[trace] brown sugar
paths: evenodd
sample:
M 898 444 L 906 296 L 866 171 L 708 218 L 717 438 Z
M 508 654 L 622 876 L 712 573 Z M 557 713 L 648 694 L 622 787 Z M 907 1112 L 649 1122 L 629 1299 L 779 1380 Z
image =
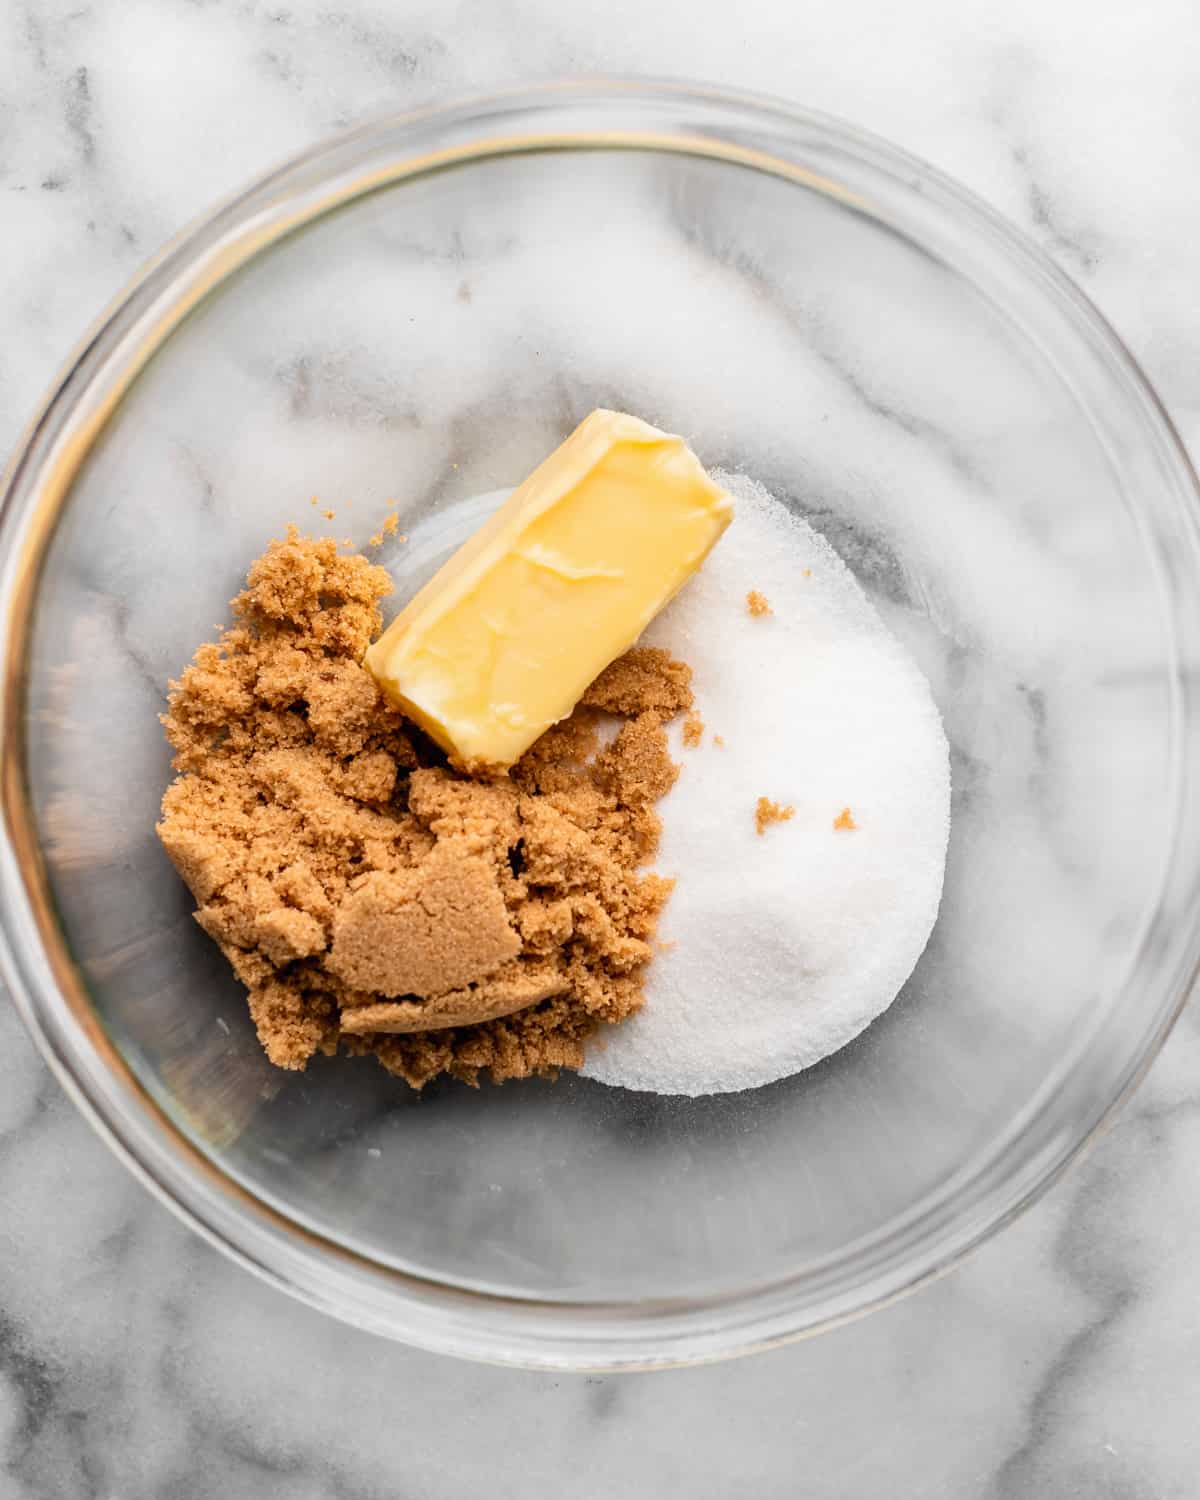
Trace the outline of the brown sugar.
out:
M 402 871 L 372 871 L 355 884 L 336 912 L 326 967 L 353 989 L 390 997 L 439 995 L 491 977 L 504 963 L 518 956 L 522 943 L 511 921 L 492 867 L 478 856 L 461 854 L 440 842 L 418 865 Z
M 392 511 L 387 515 L 381 529 L 370 537 L 369 545 L 374 548 L 380 547 L 386 537 L 397 534 L 399 521 L 398 512 Z M 404 542 L 408 539 L 403 535 L 398 535 L 399 542 Z
M 772 613 L 771 607 L 766 597 L 760 592 L 756 590 L 750 590 L 746 596 L 747 609 L 750 615 L 756 617 L 761 617 Z
M 691 712 L 685 719 L 682 732 L 682 740 L 685 747 L 690 748 L 697 748 L 702 742 L 705 726 L 703 719 L 697 712 Z
M 667 720 L 690 708 L 693 701 L 690 666 L 673 659 L 662 647 L 634 647 L 607 667 L 585 691 L 581 700 L 582 706 L 625 715 L 653 711 Z
M 635 649 L 603 672 L 572 716 L 543 735 L 504 779 L 487 782 L 464 777 L 382 697 L 360 658 L 380 627 L 379 600 L 391 589 L 387 574 L 360 556 L 339 555 L 336 542 L 290 534 L 257 560 L 234 607 L 235 624 L 200 649 L 172 690 L 164 723 L 178 773 L 164 796 L 159 837 L 197 901 L 196 921 L 220 947 L 248 992 L 249 1008 L 267 1055 L 282 1068 L 301 1068 L 317 1052 L 370 1053 L 416 1088 L 443 1071 L 474 1084 L 484 1071 L 496 1081 L 578 1067 L 596 1029 L 633 1013 L 642 1003 L 642 978 L 671 882 L 640 868 L 657 850 L 660 828 L 654 805 L 679 774 L 668 753 L 664 722 L 691 708 L 690 670 L 661 650 Z M 600 751 L 596 726 L 604 713 L 625 720 L 615 738 Z
M 791 804 L 783 805 L 773 801 L 764 796 L 759 796 L 755 811 L 755 822 L 756 832 L 761 836 L 771 824 L 786 822 L 794 817 L 795 809 Z
M 844 807 L 833 822 L 834 831 L 856 831 L 859 827 L 849 807 Z

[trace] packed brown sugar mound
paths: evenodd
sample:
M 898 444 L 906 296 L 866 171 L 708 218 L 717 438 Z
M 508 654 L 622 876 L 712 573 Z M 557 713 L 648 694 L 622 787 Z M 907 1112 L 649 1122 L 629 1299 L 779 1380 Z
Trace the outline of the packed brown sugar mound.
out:
M 546 733 L 502 781 L 474 781 L 451 770 L 438 750 L 384 701 L 360 658 L 381 625 L 378 601 L 391 590 L 388 575 L 362 557 L 339 555 L 335 543 L 292 534 L 256 561 L 233 608 L 236 623 L 217 642 L 203 645 L 172 691 L 164 721 L 178 774 L 164 796 L 158 835 L 197 902 L 196 920 L 220 947 L 249 992 L 249 1007 L 268 1057 L 281 1068 L 302 1068 L 314 1053 L 369 1052 L 416 1088 L 444 1071 L 474 1084 L 483 1070 L 497 1081 L 580 1066 L 586 1040 L 602 1022 L 618 1022 L 638 1010 L 656 922 L 672 883 L 639 869 L 657 850 L 660 828 L 654 805 L 677 778 L 662 724 L 691 707 L 690 670 L 659 649 L 634 649 L 601 674 L 571 718 Z M 612 742 L 599 749 L 598 726 L 607 713 L 624 721 Z

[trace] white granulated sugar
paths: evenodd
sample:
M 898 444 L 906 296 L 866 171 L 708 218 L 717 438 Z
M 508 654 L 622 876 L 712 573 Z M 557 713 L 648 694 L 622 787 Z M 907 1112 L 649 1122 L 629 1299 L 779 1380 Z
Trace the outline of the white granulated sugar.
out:
M 738 476 L 719 475 L 737 499 L 736 518 L 701 570 L 643 637 L 690 662 L 705 735 L 700 748 L 683 749 L 677 724 L 673 749 L 684 770 L 660 808 L 664 830 L 656 868 L 679 879 L 659 927 L 665 947 L 648 968 L 645 1008 L 589 1049 L 584 1075 L 633 1090 L 692 1096 L 753 1088 L 798 1072 L 849 1042 L 889 1005 L 910 975 L 928 940 L 940 902 L 949 826 L 950 784 L 948 746 L 927 682 L 901 645 L 889 634 L 850 572 L 823 538 L 758 486 Z M 795 807 L 794 817 L 756 834 L 754 812 L 760 795 Z M 752 618 L 745 602 L 749 589 L 765 594 L 773 613 Z M 835 831 L 834 820 L 849 806 L 857 831 Z

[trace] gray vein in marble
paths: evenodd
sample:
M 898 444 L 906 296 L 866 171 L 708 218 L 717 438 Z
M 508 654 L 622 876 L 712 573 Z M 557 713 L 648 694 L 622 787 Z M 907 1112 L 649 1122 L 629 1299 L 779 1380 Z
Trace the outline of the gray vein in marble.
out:
M 19 7 L 25 36 L 31 47 L 35 66 L 38 71 L 45 72 L 48 66 L 48 57 L 44 23 L 32 4 Z
M 215 1496 L 228 1494 L 231 1481 L 239 1487 L 233 1492 L 253 1495 L 255 1500 L 293 1494 L 297 1483 L 316 1484 L 320 1494 L 334 1500 L 400 1500 L 405 1500 L 407 1487 L 393 1479 L 391 1487 L 355 1484 L 339 1462 L 336 1452 L 318 1460 L 300 1444 L 294 1451 L 280 1450 L 278 1445 L 263 1441 L 249 1425 L 215 1419 L 197 1408 L 191 1392 L 179 1377 L 176 1355 L 168 1347 L 160 1360 L 157 1375 L 165 1390 L 186 1414 L 189 1451 L 203 1451 L 208 1455 L 210 1472 L 202 1474 L 183 1466 L 173 1475 L 169 1492 L 170 1500 L 214 1500 Z M 355 1428 L 352 1412 L 347 1412 L 347 1444 L 361 1439 Z M 182 1327 L 183 1317 L 179 1313 L 174 1320 Z
M 93 131 L 93 103 L 88 68 L 80 65 L 68 79 L 65 89 L 65 117 L 68 128 L 77 141 L 82 162 L 86 166 L 92 165 L 96 157 L 96 140 Z
M 1047 1479 L 1045 1449 L 1057 1436 L 1057 1419 L 1072 1385 L 1085 1379 L 1089 1359 L 1120 1319 L 1135 1307 L 1137 1293 L 1131 1277 L 1123 1269 L 1118 1255 L 1096 1251 L 1107 1236 L 1106 1228 L 1096 1221 L 1105 1197 L 1105 1171 L 1101 1169 L 1076 1191 L 1072 1207 L 1055 1251 L 1055 1261 L 1084 1292 L 1097 1310 L 1078 1332 L 1069 1338 L 1041 1377 L 1029 1400 L 1026 1438 L 1007 1458 L 994 1480 L 987 1500 L 1025 1500 L 1042 1492 Z M 1088 1495 L 1116 1500 L 1142 1500 L 1149 1493 L 1140 1487 L 1128 1490 L 1123 1484 L 1118 1488 L 1089 1488 Z
M 382 376 L 374 377 L 362 362 L 347 354 L 305 353 L 292 358 L 274 372 L 274 377 L 287 394 L 290 412 L 295 419 L 338 420 L 350 426 L 369 424 L 393 430 L 420 426 L 418 411 L 409 403 L 397 405 L 395 391 Z
M 1108 1378 L 1127 1381 L 1135 1393 L 1139 1368 L 1127 1358 L 1138 1345 L 1136 1327 L 1143 1308 L 1162 1293 L 1145 1276 L 1145 1257 L 1151 1226 L 1143 1214 L 1114 1217 L 1112 1207 L 1117 1190 L 1145 1206 L 1144 1195 L 1170 1155 L 1168 1125 L 1174 1129 L 1200 1112 L 1200 1100 L 1193 1095 L 1165 1105 L 1143 1095 L 1116 1123 L 1104 1148 L 1075 1180 L 1068 1212 L 1054 1244 L 1055 1262 L 1094 1310 L 1047 1367 L 1029 1401 L 1026 1438 L 1005 1461 L 988 1492 L 988 1500 L 1022 1500 L 1025 1496 L 1062 1493 L 1126 1500 L 1157 1500 L 1165 1494 L 1128 1449 L 1139 1439 L 1137 1430 L 1116 1425 L 1097 1449 L 1074 1445 L 1069 1415 L 1086 1404 L 1096 1386 Z M 1191 1433 L 1181 1450 L 1200 1460 L 1200 1441 Z M 1192 1493 L 1187 1483 L 1168 1492 L 1182 1497 Z M 1196 1034 L 1194 1011 L 1185 1020 L 1185 1028 Z M 1188 1317 L 1181 1305 L 1172 1317 Z M 1133 1409 L 1146 1418 L 1134 1395 Z M 1169 1194 L 1159 1195 L 1159 1204 L 1169 1203 Z
M 390 26 L 360 19 L 350 10 L 327 10 L 321 14 L 321 25 L 324 30 L 346 37 L 353 49 L 387 72 L 411 77 L 417 70 L 423 57 L 431 51 L 444 51 L 444 45 L 434 36 L 423 37 L 421 49 L 404 42 Z
M 0 1160 L 7 1153 L 23 1146 L 52 1110 L 62 1103 L 62 1094 L 60 1086 L 48 1069 L 41 1069 L 37 1075 L 37 1085 L 21 1113 L 0 1125 Z M 4 1002 L 9 1003 L 5 995 Z
M 1033 174 L 1029 161 L 1028 148 L 1016 148 L 1013 153 L 1014 162 L 1025 171 L 1028 179 L 1028 199 L 1030 215 L 1033 224 L 1042 234 L 1052 251 L 1072 262 L 1079 272 L 1088 274 L 1097 270 L 1104 247 L 1100 237 L 1085 227 L 1069 229 L 1064 226 L 1052 197 Z
M 457 498 L 470 498 L 518 483 L 523 475 L 497 472 L 493 463 L 496 433 L 505 426 L 513 394 L 509 385 L 499 385 L 471 404 L 456 411 L 441 428 L 437 470 L 426 484 L 405 496 L 406 525 L 414 528 L 436 511 L 451 489 Z M 563 374 L 555 372 L 539 381 L 537 401 L 550 444 L 560 441 L 595 405 L 605 405 L 611 395 L 604 387 L 591 382 L 585 392 Z M 428 424 L 414 410 L 403 425 L 421 428 Z
M 12 1383 L 21 1406 L 21 1415 L 10 1441 L 14 1450 L 6 1465 L 10 1472 L 15 1471 L 43 1428 L 58 1400 L 63 1386 L 62 1373 L 52 1368 L 47 1360 L 29 1349 L 26 1340 L 14 1320 L 0 1306 L 0 1373 Z
M 981 472 L 964 447 L 955 441 L 948 432 L 929 419 L 904 410 L 896 403 L 872 393 L 864 376 L 853 370 L 837 347 L 830 333 L 821 327 L 820 320 L 814 319 L 808 328 L 809 346 L 829 369 L 840 379 L 866 410 L 933 449 L 968 486 L 985 493 L 989 490 Z
M 1043 163 L 1041 150 L 1029 131 L 1028 121 L 1033 101 L 1053 85 L 1033 49 L 1025 45 L 1010 45 L 996 50 L 991 60 L 991 86 L 983 117 L 1000 133 L 1009 158 L 1023 186 L 1028 221 L 1044 247 L 1078 273 L 1087 276 L 1097 271 L 1102 256 L 1111 248 L 1095 226 L 1071 223 L 1048 179 L 1050 169 Z
M 676 216 L 676 224 L 683 236 L 721 270 L 753 285 L 762 299 L 830 373 L 838 379 L 864 410 L 923 444 L 949 467 L 964 483 L 987 494 L 988 484 L 967 451 L 948 431 L 927 418 L 903 409 L 899 404 L 872 392 L 864 374 L 852 368 L 832 329 L 816 312 L 795 307 L 778 287 L 746 255 L 727 255 L 709 242 L 702 223 L 691 217 L 684 219 Z
M 622 1393 L 625 1388 L 618 1380 L 612 1377 L 591 1377 L 586 1379 L 587 1403 L 590 1413 L 599 1421 L 605 1421 L 619 1414 L 622 1403 Z
M 215 485 L 209 468 L 198 456 L 193 447 L 182 442 L 176 442 L 175 447 L 182 464 L 193 476 L 200 489 L 200 497 L 198 504 L 201 510 L 209 514 L 213 514 L 215 503 Z
M 775 488 L 768 477 L 755 475 L 771 492 L 795 507 L 834 548 L 872 595 L 881 597 L 896 605 L 911 609 L 917 602 L 918 586 L 896 552 L 878 532 L 867 533 L 859 526 L 846 520 L 844 510 L 821 493 L 806 489 L 802 495 L 791 494 L 786 487 Z

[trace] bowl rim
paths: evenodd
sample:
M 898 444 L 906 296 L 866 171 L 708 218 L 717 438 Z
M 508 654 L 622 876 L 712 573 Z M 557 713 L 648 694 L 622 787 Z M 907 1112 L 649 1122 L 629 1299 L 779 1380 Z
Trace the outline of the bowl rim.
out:
M 1160 1001 L 1135 1051 L 1072 1128 L 1052 1128 L 1057 1091 L 1043 1089 L 981 1164 L 946 1181 L 934 1200 L 888 1227 L 886 1246 L 874 1235 L 833 1260 L 762 1284 L 700 1298 L 609 1303 L 527 1299 L 445 1281 L 369 1259 L 254 1195 L 177 1127 L 124 1062 L 88 1005 L 86 990 L 57 934 L 43 863 L 25 800 L 23 725 L 25 642 L 42 561 L 77 470 L 136 375 L 193 308 L 256 254 L 357 196 L 454 165 L 532 151 L 596 148 L 665 151 L 729 161 L 853 202 L 853 194 L 806 162 L 818 142 L 899 191 L 920 194 L 1039 289 L 1107 363 L 1166 489 L 1180 536 L 1170 539 L 1200 568 L 1200 486 L 1173 424 L 1131 354 L 1095 307 L 1035 244 L 968 191 L 905 151 L 829 116 L 764 96 L 679 81 L 626 77 L 569 79 L 384 117 L 323 141 L 267 173 L 185 229 L 146 265 L 78 344 L 20 440 L 0 485 L 0 897 L 0 972 L 45 1060 L 93 1128 L 163 1203 L 210 1242 L 269 1282 L 345 1320 L 430 1350 L 544 1369 L 616 1369 L 688 1364 L 757 1350 L 829 1328 L 894 1300 L 949 1269 L 1035 1202 L 1091 1143 L 1140 1082 L 1187 1000 L 1200 959 L 1200 880 L 1185 871 L 1187 838 L 1200 829 L 1200 799 L 1189 783 L 1180 732 L 1189 691 L 1176 666 L 1172 726 L 1178 819 L 1163 882 L 1178 886 L 1186 923 L 1162 921 L 1162 898 L 1137 951 L 1168 953 Z M 1044 1147 L 1015 1174 L 992 1180 L 1002 1145 L 1043 1115 L 1049 1124 Z M 1200 641 L 1200 615 L 1179 616 L 1179 633 Z

